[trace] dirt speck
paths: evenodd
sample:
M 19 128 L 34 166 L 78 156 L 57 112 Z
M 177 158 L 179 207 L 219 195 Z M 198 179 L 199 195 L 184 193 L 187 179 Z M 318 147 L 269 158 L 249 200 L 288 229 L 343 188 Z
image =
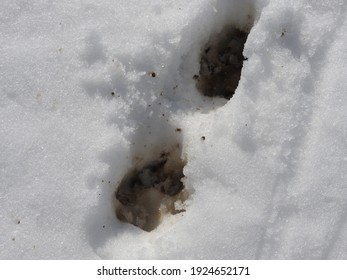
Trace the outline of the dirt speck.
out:
M 151 71 L 147 73 L 149 74 L 149 75 L 154 78 L 156 77 L 156 73 L 152 71 Z

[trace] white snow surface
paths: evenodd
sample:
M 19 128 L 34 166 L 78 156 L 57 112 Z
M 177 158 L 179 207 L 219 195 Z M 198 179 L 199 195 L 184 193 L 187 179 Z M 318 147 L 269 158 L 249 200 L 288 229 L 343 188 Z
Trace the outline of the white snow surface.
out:
M 82 1 L 1 0 L 0 16 L 0 259 L 343 259 L 347 259 L 347 33 L 346 0 L 244 0 L 167 0 L 136 1 L 132 0 L 88 0 Z M 112 200 L 116 188 L 137 157 L 146 159 L 177 142 L 183 146 L 185 185 L 190 194 L 183 213 L 164 217 L 163 222 L 151 233 L 129 224 L 122 223 L 115 217 Z M 251 17 L 253 24 L 244 49 L 245 60 L 239 85 L 233 98 L 229 100 L 204 97 L 197 91 L 192 77 L 199 72 L 199 54 L 210 36 L 229 24 L 243 28 Z M 149 75 L 150 70 L 157 74 L 154 78 Z M 176 127 L 183 129 L 177 137 Z

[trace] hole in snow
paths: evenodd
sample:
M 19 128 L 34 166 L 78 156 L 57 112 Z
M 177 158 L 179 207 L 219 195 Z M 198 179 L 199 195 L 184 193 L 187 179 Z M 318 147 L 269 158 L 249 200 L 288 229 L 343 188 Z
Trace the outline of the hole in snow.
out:
M 124 177 L 116 191 L 114 201 L 115 209 L 117 217 L 120 221 L 130 223 L 146 231 L 150 231 L 156 228 L 165 214 L 175 214 L 186 211 L 183 208 L 183 202 L 188 198 L 188 193 L 184 186 L 183 179 L 183 168 L 185 164 L 180 157 L 181 152 L 180 145 L 176 145 L 169 151 L 163 151 L 155 158 L 147 162 L 141 166 L 136 166 Z
M 222 97 L 229 99 L 232 97 L 238 85 L 240 79 L 243 62 L 246 59 L 243 55 L 243 48 L 250 30 L 242 30 L 234 26 L 225 26 L 220 33 L 212 35 L 207 43 L 201 52 L 199 76 L 192 77 L 196 80 L 196 87 L 203 95 L 211 97 Z

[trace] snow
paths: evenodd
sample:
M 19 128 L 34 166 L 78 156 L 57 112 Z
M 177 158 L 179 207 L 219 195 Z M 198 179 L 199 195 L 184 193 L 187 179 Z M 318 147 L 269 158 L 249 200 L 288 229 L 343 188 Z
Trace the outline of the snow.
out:
M 224 0 L 128 1 L 15 1 L 3 0 L 0 15 L 0 206 L 0 259 L 331 259 L 347 259 L 347 253 L 347 85 L 346 54 L 347 32 L 346 2 L 342 0 L 290 1 L 278 0 L 230 1 Z M 189 196 L 184 203 L 185 212 L 166 216 L 155 230 L 148 232 L 117 220 L 112 201 L 117 186 L 139 158 L 145 161 L 177 144 L 181 145 L 183 152 L 185 183 Z M 218 33 L 228 23 L 244 29 L 252 21 L 253 25 L 244 48 L 244 64 L 239 85 L 232 99 L 203 97 L 197 90 L 192 77 L 199 72 L 200 52 L 212 34 Z

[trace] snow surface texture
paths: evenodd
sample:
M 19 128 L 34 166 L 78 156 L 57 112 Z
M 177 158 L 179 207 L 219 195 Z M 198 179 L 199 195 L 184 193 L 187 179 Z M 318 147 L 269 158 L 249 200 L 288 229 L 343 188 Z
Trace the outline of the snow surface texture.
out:
M 347 51 L 347 35 L 346 0 L 270 1 L 185 0 L 165 1 L 106 0 L 66 1 L 23 1 L 3 0 L 0 12 L 0 206 L 0 259 L 72 259 L 76 258 L 157 259 L 347 259 Z M 176 140 L 183 146 L 182 159 L 187 162 L 184 168 L 185 182 L 190 197 L 185 201 L 185 212 L 166 216 L 155 230 L 148 232 L 117 220 L 112 201 L 117 186 L 137 160 L 148 160 L 154 155 L 170 147 Z M 197 90 L 192 77 L 199 73 L 200 52 L 211 36 L 228 24 L 243 28 L 251 16 L 253 23 L 242 54 L 249 59 L 243 65 L 240 82 L 232 99 L 203 97 Z M 175 128 L 182 128 L 179 136 Z

